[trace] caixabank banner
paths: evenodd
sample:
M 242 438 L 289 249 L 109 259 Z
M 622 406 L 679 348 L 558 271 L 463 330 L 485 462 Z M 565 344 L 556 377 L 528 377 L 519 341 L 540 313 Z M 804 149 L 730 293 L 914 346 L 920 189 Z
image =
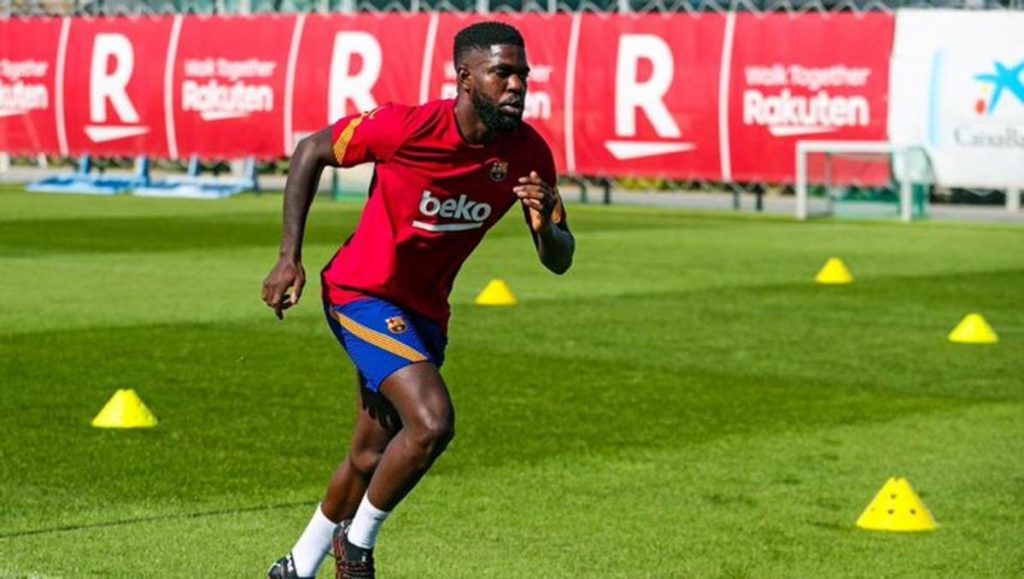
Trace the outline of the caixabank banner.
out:
M 1024 186 L 1024 14 L 1011 12 L 977 12 L 906 10 L 897 14 L 892 70 L 890 138 L 895 143 L 925 146 L 930 154 L 938 183 L 945 186 L 962 187 L 1017 188 Z

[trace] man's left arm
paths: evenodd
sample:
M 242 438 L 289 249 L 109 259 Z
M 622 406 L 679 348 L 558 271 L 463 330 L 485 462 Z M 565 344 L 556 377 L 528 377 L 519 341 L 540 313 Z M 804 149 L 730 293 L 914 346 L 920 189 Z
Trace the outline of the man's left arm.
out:
M 519 179 L 519 183 L 514 189 L 523 206 L 525 216 L 533 237 L 540 260 L 545 267 L 557 274 L 565 273 L 571 266 L 575 247 L 575 240 L 568 226 L 563 205 L 556 187 L 548 184 L 534 170 L 529 175 Z

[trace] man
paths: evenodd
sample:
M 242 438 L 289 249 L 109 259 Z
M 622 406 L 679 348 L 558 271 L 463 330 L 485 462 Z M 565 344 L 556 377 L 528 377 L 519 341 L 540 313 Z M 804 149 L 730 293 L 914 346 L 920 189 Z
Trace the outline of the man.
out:
M 312 577 L 333 545 L 338 578 L 374 577 L 373 549 L 382 523 L 440 455 L 454 434 L 454 410 L 439 369 L 444 359 L 449 308 L 447 301 L 456 273 L 485 234 L 517 200 L 521 205 L 541 262 L 555 274 L 569 269 L 575 246 L 557 190 L 553 158 L 547 144 L 531 127 L 521 122 L 529 73 L 523 40 L 515 27 L 489 21 L 469 26 L 457 34 L 453 50 L 458 84 L 457 98 L 411 107 L 389 104 L 363 114 L 350 116 L 300 142 L 292 159 L 284 196 L 284 225 L 279 260 L 264 282 L 262 297 L 278 316 L 298 302 L 306 279 L 300 256 L 305 222 L 323 167 L 376 163 L 370 195 L 355 232 L 321 272 L 327 321 L 359 372 L 359 411 L 348 455 L 334 473 L 325 496 L 290 554 L 273 564 L 267 574 L 271 579 Z

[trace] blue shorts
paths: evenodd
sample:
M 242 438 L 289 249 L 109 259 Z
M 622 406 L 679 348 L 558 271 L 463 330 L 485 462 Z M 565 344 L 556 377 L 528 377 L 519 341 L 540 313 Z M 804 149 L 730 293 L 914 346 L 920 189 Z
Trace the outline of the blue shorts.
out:
M 325 312 L 332 331 L 355 365 L 365 386 L 373 392 L 378 392 L 381 384 L 393 373 L 409 365 L 420 362 L 431 362 L 439 369 L 443 363 L 447 337 L 436 323 L 381 299 L 368 297 L 340 306 L 325 304 Z

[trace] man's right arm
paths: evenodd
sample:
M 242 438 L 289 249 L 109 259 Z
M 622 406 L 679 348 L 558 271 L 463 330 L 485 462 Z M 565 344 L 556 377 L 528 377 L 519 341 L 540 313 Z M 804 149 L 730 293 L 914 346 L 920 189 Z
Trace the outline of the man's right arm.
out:
M 264 302 L 273 309 L 279 319 L 283 318 L 283 311 L 298 303 L 305 283 L 305 273 L 301 261 L 305 226 L 311 203 L 316 193 L 322 172 L 326 166 L 339 166 L 334 150 L 333 128 L 329 127 L 299 141 L 291 159 L 284 191 L 282 237 L 278 262 L 263 282 L 262 295 Z
M 301 263 L 303 239 L 307 216 L 323 170 L 326 166 L 349 167 L 369 162 L 387 162 L 406 133 L 403 128 L 410 108 L 388 104 L 371 111 L 342 118 L 331 126 L 300 141 L 291 159 L 288 177 L 285 185 L 282 240 L 278 262 L 265 280 L 263 286 L 263 300 L 282 319 L 284 310 L 298 303 L 305 281 L 305 273 Z

